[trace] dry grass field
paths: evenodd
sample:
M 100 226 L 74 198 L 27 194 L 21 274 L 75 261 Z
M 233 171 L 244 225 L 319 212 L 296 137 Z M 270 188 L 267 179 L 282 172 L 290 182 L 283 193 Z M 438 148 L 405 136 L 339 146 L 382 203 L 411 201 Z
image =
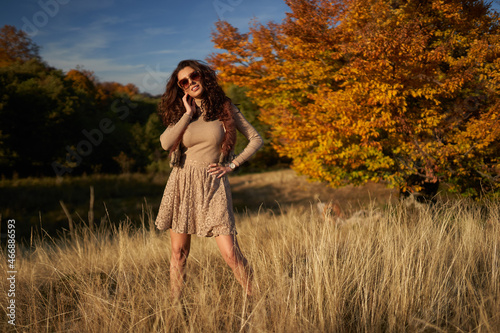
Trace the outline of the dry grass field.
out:
M 169 273 L 170 244 L 168 233 L 154 230 L 154 211 L 146 205 L 138 228 L 126 219 L 116 226 L 106 222 L 92 229 L 82 224 L 75 225 L 72 232 L 57 240 L 47 236 L 35 239 L 30 249 L 16 253 L 16 326 L 7 325 L 5 312 L 1 313 L 0 330 L 24 332 L 471 332 L 500 332 L 500 206 L 498 202 L 481 204 L 460 200 L 443 200 L 432 209 L 420 209 L 395 203 L 390 192 L 374 185 L 371 190 L 350 188 L 334 191 L 304 182 L 288 172 L 275 172 L 254 177 L 242 176 L 231 179 L 238 209 L 237 225 L 241 247 L 252 266 L 259 292 L 248 300 L 221 257 L 213 239 L 194 238 L 188 264 L 187 282 L 181 304 L 173 303 L 169 295 Z M 334 219 L 325 219 L 316 209 L 315 200 L 331 198 L 345 204 L 347 213 L 365 206 L 367 214 L 352 223 L 337 224 Z M 265 194 L 265 198 L 276 197 L 276 207 L 269 202 L 258 209 L 243 211 L 245 197 L 249 204 L 256 204 Z M 7 290 L 7 257 L 4 249 L 0 261 L 2 290 Z M 7 292 L 0 294 L 1 304 L 7 304 Z

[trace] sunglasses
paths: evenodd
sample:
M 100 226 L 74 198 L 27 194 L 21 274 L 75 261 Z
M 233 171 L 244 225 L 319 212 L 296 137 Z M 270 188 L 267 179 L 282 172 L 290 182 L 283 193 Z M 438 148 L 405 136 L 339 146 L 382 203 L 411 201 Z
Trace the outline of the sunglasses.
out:
M 187 89 L 190 85 L 192 81 L 200 81 L 201 77 L 200 73 L 196 71 L 194 71 L 186 78 L 184 78 L 179 81 L 178 82 L 178 86 L 183 89 Z

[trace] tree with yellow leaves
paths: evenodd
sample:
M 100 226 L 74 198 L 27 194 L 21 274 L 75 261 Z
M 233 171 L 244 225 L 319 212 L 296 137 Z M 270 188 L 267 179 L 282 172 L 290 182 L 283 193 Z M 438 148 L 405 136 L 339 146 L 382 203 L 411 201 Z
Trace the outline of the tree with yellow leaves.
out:
M 433 0 L 425 1 L 372 0 L 366 1 L 288 0 L 290 11 L 282 23 L 252 24 L 248 33 L 243 34 L 225 21 L 218 22 L 213 37 L 214 45 L 226 52 L 210 55 L 209 62 L 218 69 L 223 80 L 248 88 L 248 95 L 261 107 L 261 119 L 270 125 L 273 142 L 279 154 L 293 158 L 293 168 L 315 180 L 325 181 L 334 186 L 364 183 L 368 181 L 384 181 L 393 186 L 406 186 L 409 175 L 419 175 L 429 182 L 443 181 L 450 185 L 452 189 L 465 195 L 500 194 L 500 102 L 499 95 L 500 63 L 499 16 L 480 0 Z

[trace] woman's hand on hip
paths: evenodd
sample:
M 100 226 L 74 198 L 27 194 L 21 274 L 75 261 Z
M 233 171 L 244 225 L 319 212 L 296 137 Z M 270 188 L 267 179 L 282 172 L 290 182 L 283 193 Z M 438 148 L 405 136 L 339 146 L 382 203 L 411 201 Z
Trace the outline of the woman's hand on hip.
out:
M 207 172 L 211 175 L 216 176 L 218 177 L 216 178 L 220 178 L 229 173 L 233 171 L 230 167 L 222 166 L 221 166 L 216 163 L 212 163 L 214 164 L 210 164 Z

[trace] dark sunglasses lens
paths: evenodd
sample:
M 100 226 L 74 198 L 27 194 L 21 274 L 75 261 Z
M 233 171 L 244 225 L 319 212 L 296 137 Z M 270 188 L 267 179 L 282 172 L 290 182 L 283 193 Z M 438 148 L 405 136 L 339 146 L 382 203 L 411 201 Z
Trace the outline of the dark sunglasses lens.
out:
M 179 84 L 181 88 L 186 89 L 189 85 L 189 80 L 187 79 L 183 79 L 179 81 Z
M 196 72 L 193 72 L 190 76 L 191 80 L 196 81 L 197 81 L 201 78 L 200 73 Z

